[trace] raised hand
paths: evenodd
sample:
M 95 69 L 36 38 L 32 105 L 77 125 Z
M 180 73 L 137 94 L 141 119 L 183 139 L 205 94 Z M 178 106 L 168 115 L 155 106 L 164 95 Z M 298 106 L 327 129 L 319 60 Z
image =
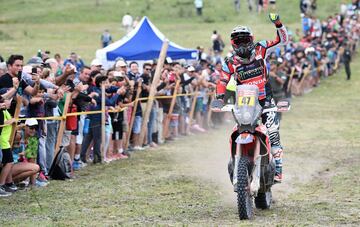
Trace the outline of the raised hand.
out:
M 276 25 L 281 25 L 280 16 L 278 14 L 274 13 L 270 13 L 269 15 L 269 19 L 272 20 L 270 21 Z

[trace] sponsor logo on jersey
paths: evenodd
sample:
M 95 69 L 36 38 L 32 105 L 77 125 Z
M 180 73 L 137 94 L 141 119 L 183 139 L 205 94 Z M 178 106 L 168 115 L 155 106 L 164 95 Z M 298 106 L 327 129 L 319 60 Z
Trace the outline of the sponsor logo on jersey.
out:
M 252 64 L 240 66 L 236 68 L 237 78 L 240 81 L 242 81 L 259 76 L 262 76 L 264 71 L 264 67 L 263 62 L 262 60 L 257 60 L 252 63 Z

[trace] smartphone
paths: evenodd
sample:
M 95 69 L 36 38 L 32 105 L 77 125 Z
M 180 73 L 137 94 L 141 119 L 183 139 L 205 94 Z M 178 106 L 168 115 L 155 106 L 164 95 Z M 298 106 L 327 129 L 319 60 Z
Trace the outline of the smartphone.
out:
M 33 76 L 35 74 L 36 76 L 37 72 L 37 68 L 35 67 L 33 67 L 31 73 Z

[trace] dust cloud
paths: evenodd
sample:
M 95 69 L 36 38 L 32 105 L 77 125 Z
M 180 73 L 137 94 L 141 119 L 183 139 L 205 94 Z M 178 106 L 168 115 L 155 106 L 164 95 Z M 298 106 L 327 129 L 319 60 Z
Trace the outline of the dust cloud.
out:
M 225 205 L 235 205 L 235 195 L 227 170 L 227 166 L 230 156 L 230 151 L 229 138 L 233 125 L 227 124 L 218 129 L 209 131 L 203 134 L 200 134 L 184 138 L 176 142 L 173 147 L 172 157 L 179 166 L 181 173 L 192 177 L 199 178 L 205 182 L 208 182 L 214 185 L 218 188 L 219 199 L 223 201 Z
M 189 137 L 182 138 L 177 141 L 167 148 L 171 150 L 171 157 L 176 164 L 179 172 L 185 175 L 197 178 L 206 182 L 210 182 L 218 188 L 219 198 L 226 206 L 235 206 L 236 196 L 233 190 L 227 171 L 227 166 L 230 156 L 230 151 L 229 138 L 234 124 L 225 124 L 218 129 L 209 131 L 203 134 L 199 134 Z M 295 193 L 299 185 L 308 182 L 319 174 L 317 172 L 323 168 L 324 160 L 313 158 L 315 157 L 301 155 L 291 150 L 287 150 L 285 145 L 283 165 L 284 178 L 283 182 L 272 187 L 274 201 L 281 200 L 287 198 L 290 193 Z

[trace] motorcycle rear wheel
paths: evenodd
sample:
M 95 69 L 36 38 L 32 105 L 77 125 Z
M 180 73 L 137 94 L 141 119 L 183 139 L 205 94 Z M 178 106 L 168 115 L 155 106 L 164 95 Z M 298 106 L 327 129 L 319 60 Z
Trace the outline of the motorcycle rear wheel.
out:
M 270 190 L 264 193 L 258 193 L 257 197 L 255 197 L 255 204 L 256 208 L 261 209 L 269 209 L 271 205 L 272 199 L 272 193 L 270 189 L 268 189 Z
M 238 176 L 237 189 L 237 199 L 238 211 L 240 220 L 249 219 L 253 218 L 254 213 L 253 212 L 253 199 L 250 194 L 250 162 L 248 158 L 246 157 L 241 157 L 238 163 L 238 173 L 237 178 Z

